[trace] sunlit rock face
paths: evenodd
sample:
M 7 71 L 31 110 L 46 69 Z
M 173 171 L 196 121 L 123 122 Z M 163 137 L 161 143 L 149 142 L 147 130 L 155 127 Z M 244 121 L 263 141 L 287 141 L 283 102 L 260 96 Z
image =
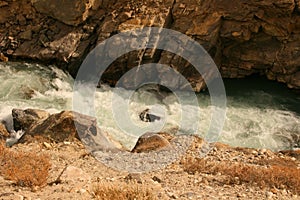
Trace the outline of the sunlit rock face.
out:
M 75 26 L 85 21 L 88 16 L 89 9 L 92 7 L 93 1 L 86 0 L 82 1 L 66 0 L 51 0 L 53 1 L 45 0 L 32 0 L 31 2 L 38 12 L 40 12 L 52 17 L 69 25 L 73 25 Z
M 88 53 L 98 44 L 115 34 L 136 28 L 151 26 L 169 28 L 185 34 L 200 43 L 209 53 L 219 68 L 223 77 L 240 78 L 253 74 L 266 75 L 268 79 L 286 83 L 289 88 L 300 88 L 299 78 L 300 74 L 300 17 L 299 0 L 278 0 L 254 1 L 226 0 L 222 1 L 210 0 L 193 0 L 141 1 L 121 0 L 117 1 L 99 0 L 72 1 L 34 0 L 17 1 L 3 0 L 0 4 L 0 52 L 6 58 L 23 58 L 39 60 L 45 63 L 59 63 L 61 67 L 68 70 L 74 77 L 80 65 Z M 157 62 L 171 66 L 187 78 L 196 92 L 206 87 L 202 76 L 184 59 L 169 52 L 153 50 L 131 52 L 122 56 L 113 63 L 103 75 L 103 81 L 114 85 L 122 75 L 135 66 L 146 63 Z M 136 71 L 136 77 L 151 76 L 152 71 Z M 139 81 L 129 77 L 127 81 L 128 85 L 132 87 Z M 112 56 L 117 49 L 107 49 Z M 163 77 L 164 81 L 173 81 L 171 77 Z M 174 82 L 174 87 L 179 87 L 179 83 Z

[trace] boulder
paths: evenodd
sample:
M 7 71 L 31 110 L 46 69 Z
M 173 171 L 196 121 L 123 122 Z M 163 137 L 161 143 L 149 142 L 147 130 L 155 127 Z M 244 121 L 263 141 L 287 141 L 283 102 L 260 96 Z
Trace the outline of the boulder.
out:
M 13 109 L 12 112 L 14 128 L 15 131 L 22 130 L 26 131 L 27 130 L 33 125 L 39 123 L 37 122 L 42 121 L 49 117 L 51 115 L 47 112 L 42 110 L 36 109 L 24 109 L 26 110 L 18 109 Z
M 149 132 L 142 135 L 138 140 L 135 147 L 133 148 L 132 152 L 136 153 L 140 153 L 142 152 L 144 153 L 162 149 L 167 147 L 170 146 L 168 139 L 164 138 L 164 137 L 157 133 L 153 133 Z
M 41 136 L 56 142 L 71 141 L 76 138 L 81 140 L 89 151 L 100 150 L 118 150 L 122 149 L 122 145 L 119 143 L 111 139 L 108 134 L 107 134 L 98 128 L 96 119 L 95 118 L 78 113 L 70 111 L 62 111 L 62 112 L 50 115 L 50 116 L 41 120 L 37 120 L 29 126 L 27 126 L 25 133 L 26 135 L 37 136 Z M 27 117 L 24 123 L 19 120 L 19 123 L 26 124 Z

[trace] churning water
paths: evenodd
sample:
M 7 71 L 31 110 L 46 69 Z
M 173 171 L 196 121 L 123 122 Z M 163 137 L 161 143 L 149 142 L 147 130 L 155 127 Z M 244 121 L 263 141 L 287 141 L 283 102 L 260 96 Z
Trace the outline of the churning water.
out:
M 220 134 L 219 141 L 236 146 L 262 148 L 268 148 L 274 150 L 292 149 L 300 146 L 300 99 L 299 95 L 290 91 L 284 86 L 280 84 L 268 81 L 255 77 L 255 78 L 236 80 L 224 80 L 227 94 L 227 110 L 225 124 L 222 133 Z M 42 66 L 38 64 L 17 63 L 9 62 L 0 64 L 0 121 L 7 121 L 8 126 L 11 128 L 11 110 L 14 108 L 34 108 L 45 109 L 52 113 L 72 109 L 72 100 L 73 94 L 72 90 L 74 81 L 71 76 L 54 66 Z M 189 104 L 181 105 L 174 94 L 162 92 L 158 95 L 151 86 L 146 86 L 133 93 L 130 99 L 129 106 L 130 120 L 136 125 L 140 127 L 149 128 L 154 131 L 160 130 L 172 133 L 179 129 L 182 133 L 191 134 L 189 127 L 196 125 L 198 121 L 185 122 L 184 128 L 181 127 L 180 120 L 182 110 L 192 113 L 199 111 L 198 126 L 198 135 L 204 136 L 210 124 L 212 107 L 208 93 L 203 93 L 197 94 L 198 103 L 197 107 Z M 138 136 L 133 134 L 132 135 L 124 134 L 117 124 L 112 111 L 112 106 L 118 106 L 112 103 L 114 89 L 104 85 L 102 88 L 98 88 L 93 99 L 95 96 L 95 111 L 98 121 L 98 125 L 125 146 L 129 148 L 133 148 Z M 158 121 L 151 123 L 142 122 L 139 118 L 139 113 L 147 108 L 154 114 L 162 116 L 163 124 Z M 116 88 L 121 93 L 131 92 L 124 89 Z M 182 93 L 188 99 L 193 96 L 189 93 Z

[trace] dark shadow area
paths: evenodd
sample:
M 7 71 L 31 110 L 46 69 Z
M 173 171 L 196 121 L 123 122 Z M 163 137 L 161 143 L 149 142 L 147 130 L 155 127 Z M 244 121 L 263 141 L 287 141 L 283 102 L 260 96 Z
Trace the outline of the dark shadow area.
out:
M 224 79 L 224 81 L 227 97 L 232 98 L 240 97 L 244 97 L 246 101 L 249 100 L 250 102 L 250 98 L 255 100 L 257 104 L 261 105 L 263 107 L 272 107 L 273 103 L 280 104 L 283 110 L 289 110 L 294 112 L 300 115 L 300 91 L 296 90 L 289 89 L 285 84 L 274 81 L 270 81 L 265 77 L 257 75 L 253 75 L 242 79 Z M 257 99 L 252 96 L 259 93 L 261 94 L 257 98 Z M 264 96 L 268 97 L 270 98 L 264 98 Z M 270 101 L 271 98 L 273 102 Z

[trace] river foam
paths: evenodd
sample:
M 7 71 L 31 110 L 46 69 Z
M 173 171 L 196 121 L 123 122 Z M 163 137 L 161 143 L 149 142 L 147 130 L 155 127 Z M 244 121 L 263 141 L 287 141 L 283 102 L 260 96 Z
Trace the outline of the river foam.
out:
M 300 125 L 299 96 L 295 95 L 289 96 L 277 88 L 276 84 L 264 89 L 260 86 L 256 88 L 250 88 L 251 84 L 243 84 L 247 87 L 247 91 L 236 87 L 234 81 L 229 80 L 229 84 L 225 83 L 227 95 L 227 109 L 225 125 L 221 134 L 220 133 L 219 141 L 235 146 L 265 148 L 276 150 L 291 149 L 300 146 Z M 6 124 L 11 130 L 11 110 L 14 108 L 36 108 L 48 110 L 52 113 L 72 109 L 72 100 L 73 94 L 72 90 L 74 81 L 71 76 L 54 66 L 44 66 L 37 64 L 17 63 L 9 62 L 7 63 L 0 63 L 0 120 L 9 122 Z M 197 94 L 198 103 L 197 107 L 188 103 L 181 105 L 175 95 L 171 93 L 161 92 L 162 95 L 158 96 L 151 88 L 153 86 L 147 86 L 133 93 L 130 99 L 129 104 L 130 122 L 146 130 L 157 131 L 175 132 L 179 129 L 182 134 L 197 134 L 203 137 L 207 137 L 206 133 L 209 127 L 213 107 L 210 103 L 210 98 L 208 93 Z M 112 107 L 118 105 L 111 102 L 114 97 L 114 88 L 103 86 L 96 90 L 95 96 L 90 98 L 95 98 L 95 111 L 99 126 L 113 137 L 118 140 L 125 146 L 129 148 L 133 147 L 139 135 L 125 133 L 116 122 Z M 150 123 L 142 122 L 139 118 L 139 113 L 147 108 L 155 114 L 162 116 L 163 123 L 159 121 L 154 123 Z M 192 116 L 199 114 L 198 119 L 193 118 L 182 127 L 180 123 L 182 110 L 193 114 Z M 198 122 L 198 133 L 193 133 L 189 127 L 195 126 Z M 120 92 L 126 93 L 133 91 L 128 91 L 121 88 L 116 88 Z M 183 92 L 187 101 L 192 95 Z M 244 83 L 240 80 L 237 85 Z

